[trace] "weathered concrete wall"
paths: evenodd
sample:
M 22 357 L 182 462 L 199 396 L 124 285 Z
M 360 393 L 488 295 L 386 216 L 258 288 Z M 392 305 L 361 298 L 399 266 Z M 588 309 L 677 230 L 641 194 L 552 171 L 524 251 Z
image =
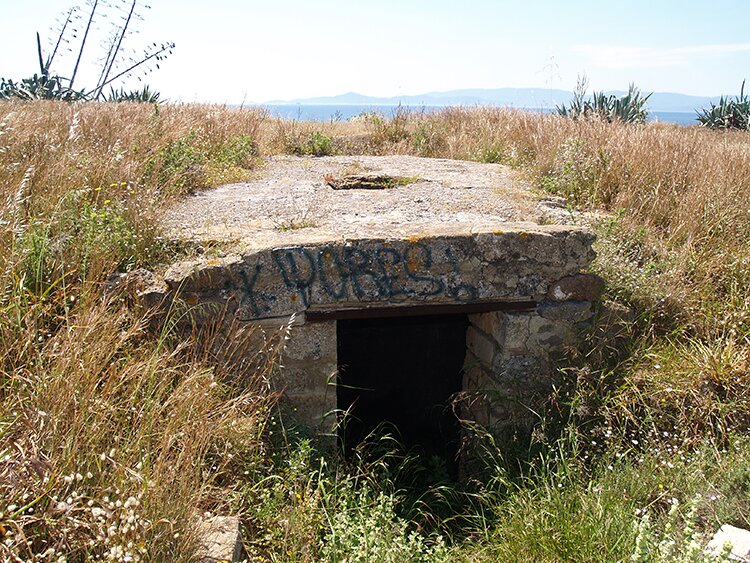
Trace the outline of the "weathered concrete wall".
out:
M 267 249 L 213 260 L 194 260 L 176 264 L 167 271 L 164 279 L 172 292 L 178 292 L 189 301 L 226 303 L 233 307 L 238 317 L 245 320 L 284 316 L 307 310 L 330 310 L 397 305 L 468 303 L 495 301 L 540 300 L 556 280 L 581 271 L 594 257 L 591 247 L 593 235 L 585 230 L 553 226 L 516 225 L 492 232 L 444 235 L 438 234 L 405 240 L 365 239 Z
M 282 365 L 281 376 L 275 383 L 276 388 L 283 391 L 287 406 L 291 408 L 296 419 L 321 435 L 335 433 L 336 416 L 335 411 L 337 402 L 336 391 L 337 353 L 336 321 L 309 323 L 292 327 L 287 344 L 281 358 Z
M 578 345 L 582 331 L 588 327 L 587 322 L 593 315 L 593 303 L 589 301 L 555 301 L 547 300 L 539 304 L 535 310 L 526 312 L 506 312 L 500 311 L 470 315 L 471 325 L 467 332 L 467 354 L 465 364 L 463 414 L 466 418 L 500 434 L 511 427 L 515 430 L 531 428 L 537 421 L 536 413 L 541 404 L 549 395 L 558 379 L 555 362 L 571 347 Z M 578 276 L 574 279 L 577 287 L 597 283 L 595 276 Z

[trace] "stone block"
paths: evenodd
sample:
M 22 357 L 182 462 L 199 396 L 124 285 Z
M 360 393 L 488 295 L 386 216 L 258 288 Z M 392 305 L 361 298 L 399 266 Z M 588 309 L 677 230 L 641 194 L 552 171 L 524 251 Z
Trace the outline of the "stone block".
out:
M 238 517 L 228 516 L 216 516 L 211 518 L 199 521 L 198 530 L 199 548 L 195 559 L 201 563 L 238 563 L 242 559 L 244 552 L 241 536 L 240 522 Z
M 336 321 L 326 321 L 306 324 L 292 327 L 283 354 L 283 359 L 288 359 L 315 362 L 323 358 L 336 357 L 337 344 Z
M 528 354 L 528 347 L 530 335 L 530 320 L 533 314 L 525 313 L 509 313 L 505 315 L 505 340 L 501 343 L 502 357 L 519 356 Z
M 224 284 L 229 282 L 232 267 L 243 261 L 238 255 L 213 259 L 202 258 L 197 260 L 188 260 L 174 264 L 165 272 L 164 281 L 172 291 L 181 292 L 202 292 L 221 288 Z
M 303 361 L 282 361 L 281 367 L 274 376 L 273 387 L 277 390 L 290 393 L 325 392 L 331 389 L 335 389 L 337 367 L 335 357 L 311 363 Z
M 604 288 L 604 280 L 600 277 L 594 274 L 576 274 L 564 277 L 550 285 L 547 295 L 547 299 L 551 301 L 588 301 L 592 302 L 597 301 L 601 298 Z
M 304 312 L 302 313 L 297 313 L 290 316 L 270 318 L 259 319 L 255 321 L 242 321 L 249 323 L 256 324 L 266 330 L 272 331 L 285 329 L 287 327 L 299 327 L 306 324 L 306 316 Z
M 535 315 L 530 318 L 529 337 L 529 349 L 531 354 L 543 357 L 547 357 L 550 352 L 559 352 L 575 344 L 576 340 L 576 333 L 572 324 L 564 321 L 552 321 Z
M 706 547 L 706 553 L 714 558 L 719 556 L 722 552 L 726 543 L 732 544 L 731 551 L 729 555 L 729 561 L 750 562 L 750 531 L 732 526 L 725 523 L 716 533 Z
M 464 368 L 463 384 L 462 389 L 467 392 L 474 392 L 492 387 L 494 385 L 490 367 L 482 363 L 473 354 L 468 353 Z
M 482 313 L 469 315 L 469 320 L 471 324 L 483 332 L 483 333 L 492 337 L 498 345 L 502 346 L 505 341 L 505 332 L 506 324 L 505 313 L 501 311 L 494 311 L 492 312 Z
M 491 366 L 498 351 L 497 344 L 488 336 L 471 325 L 467 330 L 466 337 L 466 342 L 468 350 L 483 364 L 487 366 Z
M 499 389 L 507 389 L 514 386 L 521 386 L 530 393 L 534 392 L 532 381 L 533 382 L 546 379 L 547 374 L 551 371 L 548 364 L 542 359 L 536 356 L 527 355 L 523 356 L 501 357 L 496 359 L 492 371 L 495 387 Z
M 543 318 L 554 321 L 565 321 L 573 324 L 585 321 L 591 318 L 594 314 L 591 302 L 587 301 L 570 301 L 554 302 L 547 301 L 540 303 L 537 307 L 537 313 Z
M 304 425 L 309 429 L 325 434 L 333 432 L 335 428 L 336 420 L 335 410 L 337 406 L 336 393 L 335 387 L 331 387 L 330 390 L 322 391 L 318 390 L 309 392 L 289 391 L 284 394 L 283 403 L 295 421 Z

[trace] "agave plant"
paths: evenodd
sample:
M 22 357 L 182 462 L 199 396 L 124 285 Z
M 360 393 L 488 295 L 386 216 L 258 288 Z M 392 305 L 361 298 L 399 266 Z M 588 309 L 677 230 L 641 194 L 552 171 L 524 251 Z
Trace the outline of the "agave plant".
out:
M 61 77 L 52 75 L 44 71 L 41 75 L 35 73 L 32 77 L 23 79 L 17 82 L 10 79 L 0 78 L 0 99 L 9 99 L 13 98 L 26 100 L 43 99 L 51 99 L 67 101 L 72 101 L 84 98 L 84 93 L 73 90 L 65 86 Z
M 743 80 L 739 97 L 731 98 L 722 96 L 718 104 L 711 104 L 711 107 L 707 109 L 704 108 L 698 111 L 697 120 L 701 126 L 710 128 L 750 130 L 750 98 L 744 94 L 745 81 Z
M 90 0 L 86 14 L 82 14 L 81 8 L 73 7 L 68 10 L 52 51 L 44 58 L 39 34 L 37 32 L 37 50 L 40 73 L 16 82 L 10 79 L 0 78 L 0 99 L 16 98 L 25 99 L 51 99 L 69 101 L 81 99 L 96 100 L 106 98 L 103 89 L 138 72 L 147 73 L 159 68 L 161 62 L 170 55 L 175 45 L 171 42 L 149 45 L 141 55 L 130 58 L 124 54 L 124 45 L 132 30 L 135 21 L 142 19 L 138 12 L 139 8 L 149 8 L 138 0 L 118 0 L 114 2 L 102 0 Z M 82 60 L 86 59 L 84 52 L 88 53 L 98 21 L 107 19 L 115 21 L 110 37 L 103 43 L 104 49 L 100 58 L 99 78 L 93 87 L 73 89 Z M 59 47 L 74 40 L 80 42 L 77 52 L 70 51 L 76 59 L 70 73 L 54 74 L 51 69 L 54 62 L 63 56 Z M 125 94 L 133 96 L 132 101 L 152 101 L 154 94 L 144 88 L 144 92 Z M 120 8 L 128 15 L 121 20 L 112 18 L 108 10 Z M 85 26 L 83 33 L 79 33 L 74 22 L 80 19 Z M 140 99 L 145 91 L 145 100 Z
M 586 100 L 587 78 L 581 77 L 578 82 L 574 93 L 574 97 L 569 106 L 557 106 L 557 114 L 575 119 L 582 116 L 586 117 L 593 116 L 598 117 L 608 122 L 621 121 L 628 123 L 645 123 L 648 113 L 646 103 L 651 94 L 644 96 L 634 84 L 630 83 L 627 95 L 618 98 L 613 95 L 606 96 L 604 92 L 594 92 L 590 100 Z
M 122 102 L 155 103 L 159 103 L 160 93 L 150 89 L 148 85 L 146 85 L 140 90 L 135 90 L 127 91 L 123 88 L 116 90 L 111 87 L 109 96 L 105 96 L 105 100 L 111 102 Z

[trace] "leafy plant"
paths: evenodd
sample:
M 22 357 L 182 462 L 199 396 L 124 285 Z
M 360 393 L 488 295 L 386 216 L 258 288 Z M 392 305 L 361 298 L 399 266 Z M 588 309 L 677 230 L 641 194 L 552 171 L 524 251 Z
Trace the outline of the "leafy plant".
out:
M 689 504 L 687 513 L 681 523 L 678 518 L 679 514 L 680 504 L 676 498 L 671 500 L 671 507 L 667 516 L 664 528 L 659 535 L 652 530 L 650 517 L 648 513 L 642 515 L 635 528 L 637 533 L 634 550 L 630 560 L 636 563 L 644 563 L 655 560 L 667 562 L 682 563 L 700 562 L 723 563 L 730 561 L 731 544 L 726 544 L 718 555 L 714 555 L 707 553 L 699 531 L 696 529 L 697 511 L 701 496 L 697 495 Z
M 321 554 L 324 561 L 380 561 L 384 562 L 417 561 L 445 561 L 449 560 L 445 545 L 441 537 L 437 537 L 431 542 L 415 531 L 409 531 L 407 522 L 396 515 L 394 498 L 392 494 L 372 491 L 365 485 L 357 490 L 353 487 L 341 487 L 338 491 L 339 498 L 335 513 L 326 514 L 328 529 Z
M 745 81 L 743 80 L 739 96 L 732 98 L 722 96 L 718 104 L 711 104 L 711 108 L 703 109 L 698 112 L 697 120 L 701 126 L 720 129 L 737 129 L 746 130 L 750 129 L 750 98 L 744 94 Z
M 251 136 L 244 134 L 229 137 L 215 152 L 214 158 L 220 163 L 233 166 L 244 167 L 248 167 L 248 160 L 258 156 L 258 149 L 257 145 Z
M 64 101 L 73 101 L 84 97 L 83 92 L 77 92 L 68 88 L 63 85 L 63 80 L 58 76 L 51 76 L 44 68 L 41 75 L 35 74 L 29 78 L 26 78 L 16 82 L 10 79 L 0 78 L 0 99 L 9 99 L 14 98 L 26 100 L 43 99 L 52 99 Z
M 145 171 L 148 176 L 156 172 L 158 180 L 161 185 L 171 185 L 180 190 L 198 189 L 208 185 L 208 180 L 202 166 L 206 162 L 207 156 L 198 136 L 195 132 L 191 132 L 186 137 L 169 142 L 157 152 L 155 156 L 148 159 L 145 164 Z
M 316 131 L 310 134 L 310 136 L 304 149 L 305 154 L 309 154 L 315 156 L 325 156 L 333 153 L 331 137 Z
M 296 155 L 325 156 L 333 154 L 333 149 L 332 138 L 315 130 L 305 139 L 302 133 L 293 130 L 282 134 L 285 138 L 284 143 L 286 152 Z
M 627 123 L 645 123 L 648 113 L 645 105 L 651 94 L 643 96 L 638 88 L 633 83 L 629 85 L 628 93 L 624 96 L 619 98 L 613 95 L 606 96 L 604 92 L 594 92 L 589 100 L 585 100 L 588 83 L 587 78 L 583 77 L 578 80 L 573 99 L 569 106 L 557 106 L 557 113 L 562 116 L 574 118 L 595 116 L 608 122 L 619 121 Z

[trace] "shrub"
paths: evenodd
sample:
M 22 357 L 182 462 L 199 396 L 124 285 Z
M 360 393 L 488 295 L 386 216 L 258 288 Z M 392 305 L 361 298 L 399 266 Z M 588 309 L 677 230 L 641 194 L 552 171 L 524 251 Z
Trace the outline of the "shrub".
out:
M 333 147 L 331 137 L 317 131 L 310 133 L 306 140 L 301 132 L 293 131 L 281 133 L 285 136 L 284 143 L 286 152 L 300 156 L 306 155 L 311 156 L 325 156 L 333 154 Z
M 737 129 L 746 130 L 750 129 L 750 98 L 744 94 L 745 81 L 743 81 L 741 88 L 740 95 L 734 98 L 725 98 L 723 95 L 717 105 L 711 104 L 711 108 L 703 109 L 698 112 L 697 120 L 701 126 L 709 128 L 720 129 Z
M 340 499 L 335 513 L 328 516 L 328 532 L 325 537 L 321 555 L 322 560 L 336 562 L 360 562 L 377 561 L 385 563 L 395 563 L 405 561 L 428 561 L 433 562 L 449 560 L 442 538 L 438 537 L 430 542 L 417 532 L 408 530 L 408 523 L 396 515 L 394 496 L 381 492 L 376 494 L 365 485 L 357 491 L 350 487 L 346 487 L 339 491 Z
M 217 148 L 214 152 L 214 160 L 224 165 L 247 168 L 251 165 L 250 159 L 258 156 L 258 148 L 252 137 L 246 134 L 241 134 L 230 137 Z
M 328 136 L 316 131 L 309 136 L 306 148 L 306 153 L 315 156 L 323 156 L 332 154 L 332 139 Z
M 189 191 L 209 186 L 207 175 L 202 165 L 207 161 L 205 151 L 198 136 L 195 132 L 191 132 L 184 138 L 168 142 L 166 146 L 158 150 L 155 156 L 146 161 L 145 172 L 148 176 L 156 172 L 159 184 L 173 186 L 179 191 Z
M 557 114 L 575 119 L 582 117 L 597 117 L 611 123 L 616 120 L 622 121 L 626 123 L 645 123 L 648 113 L 645 105 L 651 94 L 643 96 L 638 88 L 631 83 L 626 95 L 619 98 L 613 95 L 608 96 L 601 92 L 593 92 L 591 100 L 585 100 L 587 85 L 587 80 L 583 78 L 578 81 L 573 99 L 569 106 L 557 106 Z

